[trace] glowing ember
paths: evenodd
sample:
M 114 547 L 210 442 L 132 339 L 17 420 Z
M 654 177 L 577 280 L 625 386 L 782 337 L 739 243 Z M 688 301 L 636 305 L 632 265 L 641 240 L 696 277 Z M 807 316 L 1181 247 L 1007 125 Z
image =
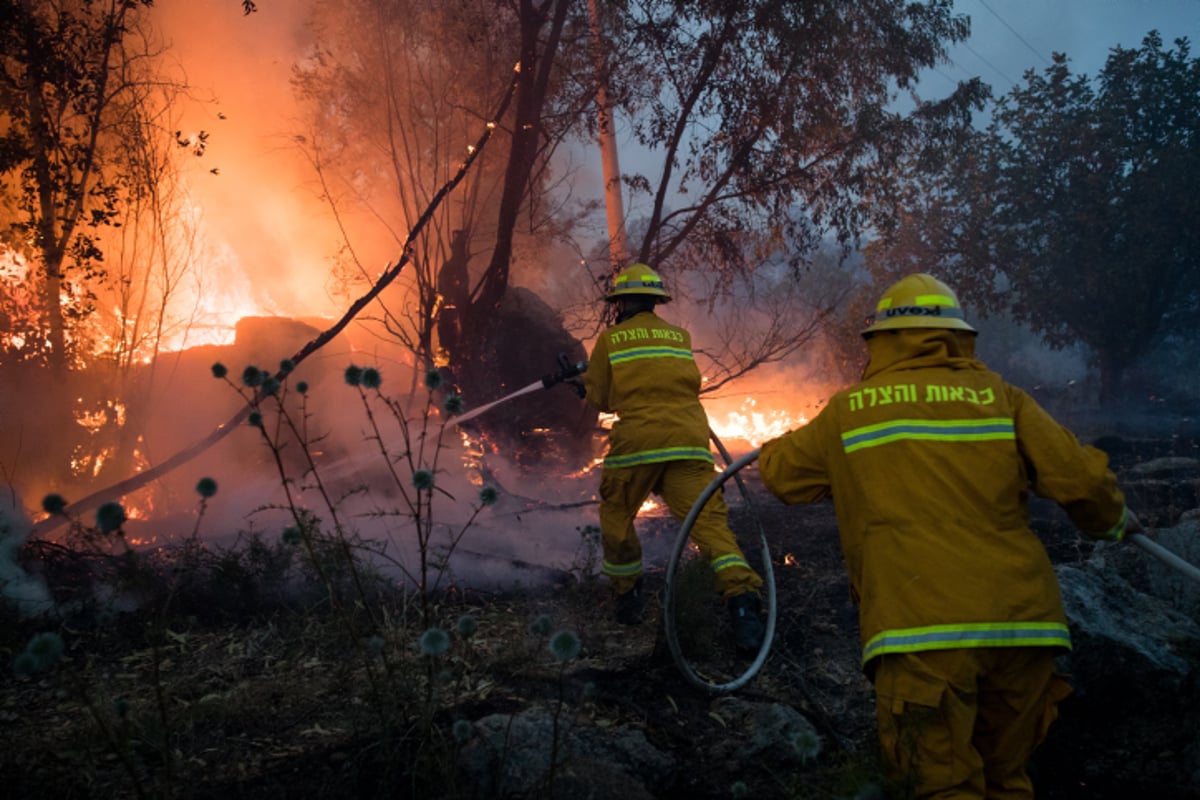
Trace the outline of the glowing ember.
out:
M 783 562 L 785 566 L 799 566 L 799 562 L 793 554 L 787 553 L 784 557 Z

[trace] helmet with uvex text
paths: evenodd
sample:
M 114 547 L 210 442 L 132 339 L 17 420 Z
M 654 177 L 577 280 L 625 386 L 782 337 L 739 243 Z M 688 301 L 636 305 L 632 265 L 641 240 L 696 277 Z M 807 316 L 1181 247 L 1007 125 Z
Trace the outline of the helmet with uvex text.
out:
M 625 268 L 614 278 L 612 291 L 606 296 L 606 301 L 613 302 L 622 297 L 639 295 L 655 297 L 659 302 L 669 302 L 671 297 L 665 288 L 661 277 L 646 264 L 638 263 Z
M 951 329 L 977 333 L 976 329 L 967 323 L 956 294 L 946 284 L 925 273 L 916 273 L 901 279 L 886 290 L 877 304 L 862 335 L 868 337 L 877 332 L 885 330 L 927 328 Z

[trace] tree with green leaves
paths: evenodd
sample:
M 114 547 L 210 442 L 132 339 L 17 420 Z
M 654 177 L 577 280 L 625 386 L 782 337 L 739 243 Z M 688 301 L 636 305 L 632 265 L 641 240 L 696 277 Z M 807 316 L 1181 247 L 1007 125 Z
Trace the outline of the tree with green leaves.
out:
M 983 98 L 978 82 L 962 83 L 951 96 L 934 102 L 916 102 L 910 111 L 897 110 L 896 98 L 915 89 L 920 71 L 941 62 L 948 44 L 968 37 L 968 21 L 946 0 L 918 3 L 883 0 L 790 3 L 758 0 L 751 2 L 654 2 L 614 4 L 610 10 L 616 95 L 639 143 L 657 156 L 656 171 L 626 176 L 631 193 L 649 201 L 636 257 L 674 272 L 695 264 L 725 272 L 752 269 L 770 253 L 786 253 L 793 267 L 800 265 L 830 237 L 847 244 L 892 216 L 898 161 L 906 153 L 935 152 L 964 126 Z
M 1194 188 L 1200 180 L 1200 61 L 1191 57 L 1189 41 L 1180 38 L 1167 50 L 1158 34 L 1151 31 L 1138 49 L 1114 48 L 1096 78 L 1072 73 L 1068 59 L 1059 53 L 1042 73 L 1029 70 L 1022 83 L 997 101 L 987 130 L 947 158 L 947 169 L 938 182 L 921 184 L 903 231 L 875 254 L 877 263 L 917 264 L 951 278 L 967 300 L 985 311 L 1007 312 L 1057 349 L 1080 342 L 1088 348 L 1100 380 L 1100 397 L 1105 403 L 1118 399 L 1124 374 L 1168 334 L 1195 332 L 1200 304 L 1200 200 Z
M 947 46 L 968 36 L 968 20 L 945 1 L 914 3 L 873 0 L 866 2 L 661 2 L 605 3 L 601 16 L 607 35 L 608 97 L 646 155 L 624 176 L 634 259 L 653 264 L 676 286 L 695 284 L 708 316 L 727 319 L 739 335 L 726 338 L 705 367 L 714 387 L 803 349 L 844 312 L 853 284 L 831 274 L 829 243 L 838 242 L 845 257 L 864 234 L 890 225 L 898 212 L 903 156 L 920 153 L 931 167 L 947 141 L 959 137 L 985 96 L 982 85 L 972 80 L 945 97 L 926 102 L 915 98 L 920 71 L 941 62 Z M 908 94 L 915 100 L 902 111 L 897 100 Z M 774 300 L 789 296 L 781 309 Z

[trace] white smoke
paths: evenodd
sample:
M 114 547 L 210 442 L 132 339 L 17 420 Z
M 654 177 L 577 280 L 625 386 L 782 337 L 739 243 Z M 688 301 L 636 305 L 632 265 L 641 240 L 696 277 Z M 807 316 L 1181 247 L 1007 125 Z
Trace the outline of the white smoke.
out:
M 31 532 L 33 524 L 23 509 L 14 492 L 0 493 L 0 597 L 14 606 L 22 617 L 35 617 L 49 612 L 54 607 L 49 592 L 42 580 L 25 572 L 17 561 L 17 554 Z

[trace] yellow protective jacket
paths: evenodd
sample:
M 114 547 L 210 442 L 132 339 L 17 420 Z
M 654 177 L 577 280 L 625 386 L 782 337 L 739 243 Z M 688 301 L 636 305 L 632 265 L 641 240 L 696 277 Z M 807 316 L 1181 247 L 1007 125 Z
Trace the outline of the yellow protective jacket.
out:
M 973 335 L 949 330 L 911 329 L 877 334 L 868 341 L 872 356 L 862 382 L 836 394 L 811 423 L 763 445 L 758 462 L 765 486 L 787 503 L 813 502 L 832 497 L 854 600 L 859 605 L 864 664 L 884 653 L 972 647 L 1035 645 L 1071 647 L 1057 580 L 1045 548 L 1029 527 L 1028 492 L 1056 501 L 1084 533 L 1099 539 L 1120 539 L 1124 533 L 1125 503 L 1103 451 L 1083 445 L 1030 397 L 973 358 Z
M 618 417 L 611 430 L 604 468 L 608 469 L 684 459 L 714 460 L 709 447 L 709 428 L 706 414 L 698 399 L 701 377 L 693 358 L 690 333 L 646 311 L 601 332 L 593 349 L 584 378 L 587 401 L 603 411 L 615 413 Z

